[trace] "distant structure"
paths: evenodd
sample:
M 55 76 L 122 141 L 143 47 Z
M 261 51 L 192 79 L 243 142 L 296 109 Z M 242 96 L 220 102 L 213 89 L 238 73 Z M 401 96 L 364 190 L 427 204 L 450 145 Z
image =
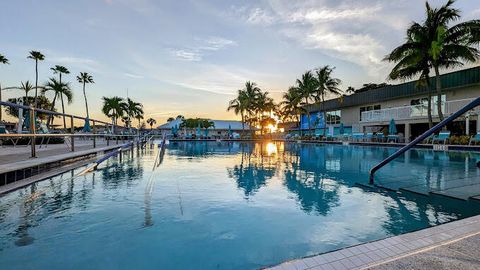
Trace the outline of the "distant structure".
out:
M 248 124 L 244 123 L 244 128 L 242 128 L 242 121 L 226 120 L 212 120 L 210 119 L 208 120 L 214 123 L 214 127 L 208 128 L 208 137 L 215 139 L 227 138 L 230 133 L 235 133 L 240 134 L 245 133 L 249 133 L 255 130 L 251 128 Z M 174 136 L 173 132 L 176 128 L 176 132 L 179 137 L 183 137 L 196 134 L 197 128 L 191 129 L 180 128 L 183 119 L 176 119 L 159 126 L 157 129 L 160 133 L 165 134 L 168 136 Z M 201 135 L 204 136 L 205 129 L 201 129 Z

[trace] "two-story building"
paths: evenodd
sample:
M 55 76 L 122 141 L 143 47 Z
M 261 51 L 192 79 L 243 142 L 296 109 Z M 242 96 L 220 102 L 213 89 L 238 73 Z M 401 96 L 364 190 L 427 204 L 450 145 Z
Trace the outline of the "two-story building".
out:
M 301 117 L 300 128 L 305 131 L 309 129 L 318 131 L 326 128 L 337 133 L 340 123 L 344 125 L 345 132 L 386 132 L 391 119 L 394 119 L 397 126 L 397 130 L 407 141 L 418 136 L 428 129 L 428 89 L 415 81 L 387 86 L 326 101 L 323 105 L 319 103 L 306 106 L 306 110 L 311 114 L 308 118 L 306 114 Z M 445 117 L 453 114 L 469 102 L 480 96 L 480 66 L 468 69 L 448 73 L 441 76 L 442 89 L 441 108 Z M 477 124 L 479 108 L 476 109 L 460 117 L 448 126 L 449 130 L 458 135 L 467 134 L 473 134 L 480 130 L 480 125 Z M 439 122 L 437 106 L 436 84 L 433 77 L 430 86 L 432 97 L 432 116 L 434 124 Z M 325 117 L 321 112 L 326 111 Z M 310 125 L 307 124 L 310 117 Z

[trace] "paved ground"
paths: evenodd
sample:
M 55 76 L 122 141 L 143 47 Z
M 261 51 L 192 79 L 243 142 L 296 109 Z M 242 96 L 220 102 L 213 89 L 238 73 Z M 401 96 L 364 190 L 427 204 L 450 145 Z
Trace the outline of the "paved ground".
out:
M 302 270 L 306 269 L 321 270 L 372 269 L 480 269 L 480 215 L 414 232 L 392 237 L 310 257 L 289 261 L 271 268 L 271 270 Z
M 456 269 L 475 270 L 480 269 L 480 235 L 475 235 L 453 243 L 437 247 L 431 250 L 405 257 L 391 262 L 368 268 L 372 270 L 409 269 L 419 269 L 431 270 L 429 269 L 446 270 Z
M 21 161 L 31 160 L 31 146 L 0 146 L 0 165 L 10 164 Z M 36 147 L 37 151 L 37 157 L 40 158 L 58 155 L 63 154 L 71 153 L 70 144 L 65 143 L 63 144 L 51 144 L 45 147 L 45 145 Z M 91 149 L 93 149 L 93 142 L 90 140 L 78 139 L 78 137 L 75 141 L 75 151 L 81 151 Z M 97 148 L 107 147 L 106 140 L 100 140 L 100 138 L 97 142 Z M 117 143 L 114 141 L 110 141 L 110 145 L 114 145 Z M 123 143 L 120 140 L 119 143 Z

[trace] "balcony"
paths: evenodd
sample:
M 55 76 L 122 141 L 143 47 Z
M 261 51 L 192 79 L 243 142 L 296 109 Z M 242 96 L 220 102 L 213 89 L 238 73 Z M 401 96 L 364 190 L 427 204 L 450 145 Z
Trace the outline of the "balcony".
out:
M 427 105 L 420 104 L 422 105 L 416 105 L 399 107 L 368 111 L 362 112 L 361 117 L 361 123 L 380 122 L 384 122 L 392 120 L 390 119 L 399 120 L 403 120 L 424 119 L 428 118 L 428 111 Z M 442 107 L 442 111 L 445 117 L 452 114 L 459 110 L 474 99 L 471 99 L 466 99 L 449 101 L 443 102 Z M 436 103 L 432 103 L 432 117 L 438 117 L 437 105 Z M 478 107 L 471 113 L 477 114 L 480 112 Z

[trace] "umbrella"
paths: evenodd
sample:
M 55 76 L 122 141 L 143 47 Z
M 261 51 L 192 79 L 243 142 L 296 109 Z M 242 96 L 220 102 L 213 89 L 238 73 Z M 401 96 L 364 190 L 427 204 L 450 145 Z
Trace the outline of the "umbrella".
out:
M 86 117 L 85 122 L 83 129 L 84 132 L 91 132 L 90 121 L 88 117 L 87 119 Z
M 389 134 L 392 135 L 396 135 L 397 133 L 396 125 L 394 119 L 391 119 L 389 126 Z
M 30 122 L 31 118 L 30 120 L 30 114 L 31 116 L 30 110 L 27 110 L 25 114 L 25 118 L 23 124 L 23 125 L 26 129 L 30 130 L 30 124 L 31 126 Z M 34 113 L 35 127 L 37 123 L 36 118 L 37 113 L 35 111 Z
M 196 136 L 199 137 L 200 137 L 201 133 L 201 131 L 200 124 L 198 124 L 196 131 Z
M 209 132 L 208 129 L 209 128 L 205 128 L 204 132 L 204 136 L 207 137 L 208 137 Z
M 344 134 L 344 124 L 342 123 L 340 123 L 339 132 L 339 134 Z
M 231 125 L 229 125 L 228 130 L 228 134 L 230 138 L 232 134 L 232 132 Z

